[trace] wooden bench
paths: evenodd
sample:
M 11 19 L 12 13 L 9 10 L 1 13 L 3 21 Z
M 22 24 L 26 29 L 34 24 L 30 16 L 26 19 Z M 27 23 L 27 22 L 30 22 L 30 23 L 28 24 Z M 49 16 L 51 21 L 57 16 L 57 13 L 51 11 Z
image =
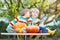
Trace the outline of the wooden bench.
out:
M 25 40 L 27 40 L 27 35 L 42 35 L 40 36 L 47 35 L 51 35 L 48 33 L 1 33 L 1 35 L 8 35 L 8 40 L 10 40 L 10 35 L 25 35 Z

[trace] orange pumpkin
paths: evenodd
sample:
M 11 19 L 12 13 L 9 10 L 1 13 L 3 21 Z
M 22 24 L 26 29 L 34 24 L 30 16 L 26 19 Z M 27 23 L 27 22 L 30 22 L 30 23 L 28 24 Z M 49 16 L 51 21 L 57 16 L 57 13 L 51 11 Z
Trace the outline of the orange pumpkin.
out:
M 25 23 L 17 22 L 13 27 L 15 31 L 17 28 L 21 29 L 27 25 Z M 19 31 L 20 31 L 20 30 L 19 29 Z
M 27 26 L 26 29 L 27 33 L 35 33 L 39 32 L 39 30 L 38 26 Z

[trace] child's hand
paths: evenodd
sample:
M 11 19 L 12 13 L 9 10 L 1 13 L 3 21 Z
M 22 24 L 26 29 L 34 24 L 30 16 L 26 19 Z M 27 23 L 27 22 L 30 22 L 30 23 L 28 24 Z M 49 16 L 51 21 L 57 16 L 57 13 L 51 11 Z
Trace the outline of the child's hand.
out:
M 22 29 L 23 33 L 26 33 L 26 27 L 23 27 Z
M 41 21 L 38 19 L 34 22 L 37 23 Z
M 19 32 L 20 28 L 16 28 L 15 31 L 18 32 Z

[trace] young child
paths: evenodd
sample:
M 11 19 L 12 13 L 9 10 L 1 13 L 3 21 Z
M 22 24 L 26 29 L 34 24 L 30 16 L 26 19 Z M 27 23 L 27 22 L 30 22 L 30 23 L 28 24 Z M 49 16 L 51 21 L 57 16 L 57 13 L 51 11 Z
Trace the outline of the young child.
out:
M 29 20 L 28 18 L 28 26 L 31 25 L 39 26 L 39 29 L 43 31 L 43 32 L 47 32 L 51 34 L 52 35 L 54 35 L 56 30 L 53 30 L 53 31 L 48 28 L 45 27 L 44 24 L 43 24 L 40 22 L 42 21 L 37 18 L 39 13 L 39 10 L 36 8 L 32 8 L 30 12 L 31 12 L 31 16 Z
M 30 10 L 29 9 L 23 9 L 21 13 L 20 16 L 17 17 L 9 23 L 8 27 L 6 29 L 6 31 L 10 33 L 18 32 L 19 29 L 18 28 L 19 28 L 19 26 L 21 25 L 21 23 L 23 23 L 26 24 L 29 17 L 30 17 Z M 17 25 L 17 24 L 20 24 L 20 25 Z M 21 22 L 19 23 L 19 22 Z M 15 24 L 16 24 L 16 25 Z M 21 31 L 20 31 L 21 32 Z
M 39 11 L 37 8 L 33 8 L 30 10 L 31 16 L 28 20 L 28 26 L 27 30 L 26 28 L 27 32 L 32 33 L 30 32 L 35 33 L 39 32 L 39 30 L 38 26 L 40 21 L 37 17 L 38 17 Z M 33 31 L 33 29 L 34 29 L 34 30 Z M 29 30 L 31 31 L 28 31 Z
M 37 17 L 38 17 L 39 11 L 37 8 L 33 8 L 30 10 L 31 16 L 28 20 L 28 26 L 31 25 L 33 25 L 38 26 L 40 21 Z

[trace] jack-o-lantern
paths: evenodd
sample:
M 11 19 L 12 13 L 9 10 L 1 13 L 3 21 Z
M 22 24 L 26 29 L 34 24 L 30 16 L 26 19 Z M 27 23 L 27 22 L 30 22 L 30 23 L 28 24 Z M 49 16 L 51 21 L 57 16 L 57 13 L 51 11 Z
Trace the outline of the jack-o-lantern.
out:
M 26 32 L 29 33 L 35 33 L 39 32 L 39 27 L 37 26 L 27 26 L 26 28 Z

